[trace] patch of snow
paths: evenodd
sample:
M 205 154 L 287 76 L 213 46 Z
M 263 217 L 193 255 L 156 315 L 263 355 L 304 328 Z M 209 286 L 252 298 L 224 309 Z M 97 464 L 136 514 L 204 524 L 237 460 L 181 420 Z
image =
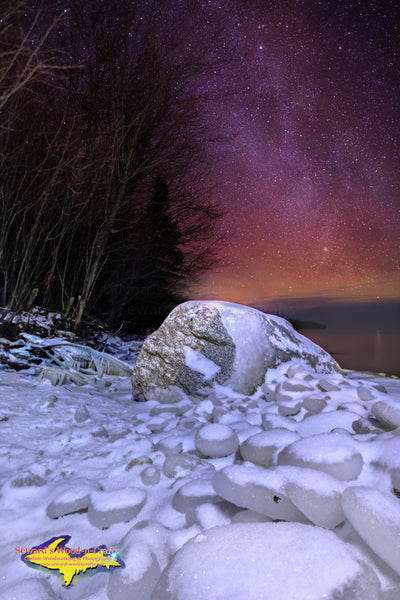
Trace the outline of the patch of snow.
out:
M 183 348 L 185 359 L 185 363 L 187 367 L 202 374 L 207 382 L 211 379 L 219 372 L 221 368 L 212 361 L 206 357 L 198 351 L 194 350 L 188 346 L 183 346 Z

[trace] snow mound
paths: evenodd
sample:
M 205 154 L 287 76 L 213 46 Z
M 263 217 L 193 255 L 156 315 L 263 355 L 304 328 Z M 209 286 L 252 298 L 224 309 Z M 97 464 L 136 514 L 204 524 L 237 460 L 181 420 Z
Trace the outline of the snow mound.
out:
M 240 452 L 244 460 L 266 467 L 270 466 L 275 452 L 285 447 L 300 438 L 299 435 L 284 428 L 277 428 L 271 430 L 252 435 L 243 442 L 240 447 Z
M 235 453 L 239 445 L 239 441 L 235 432 L 228 425 L 214 424 L 206 424 L 199 429 L 196 435 L 195 440 L 196 449 L 204 456 L 214 458 L 225 457 Z
M 331 532 L 308 525 L 288 523 L 240 523 L 232 525 L 216 527 L 201 534 L 188 542 L 178 551 L 162 574 L 152 595 L 151 600 L 220 600 L 225 597 L 231 600 L 289 600 L 320 600 L 325 597 L 340 600 L 378 600 L 380 586 L 377 577 L 367 565 L 359 561 L 346 544 L 341 541 Z

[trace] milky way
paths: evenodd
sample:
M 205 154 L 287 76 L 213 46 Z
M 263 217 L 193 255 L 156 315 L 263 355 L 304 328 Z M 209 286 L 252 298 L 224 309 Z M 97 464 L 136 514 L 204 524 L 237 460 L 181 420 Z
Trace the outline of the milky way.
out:
M 400 218 L 399 122 L 400 110 L 399 28 L 400 16 L 397 2 L 304 1 L 286 0 L 280 2 L 232 0 L 219 4 L 225 39 L 236 59 L 224 68 L 219 82 L 222 92 L 220 100 L 209 107 L 208 120 L 219 124 L 232 140 L 220 155 L 220 160 L 211 175 L 217 186 L 213 193 L 226 210 L 221 229 L 230 236 L 221 254 L 221 265 L 208 274 L 193 293 L 197 297 L 214 297 L 249 303 L 268 298 L 326 296 L 358 300 L 400 297 L 399 248 Z

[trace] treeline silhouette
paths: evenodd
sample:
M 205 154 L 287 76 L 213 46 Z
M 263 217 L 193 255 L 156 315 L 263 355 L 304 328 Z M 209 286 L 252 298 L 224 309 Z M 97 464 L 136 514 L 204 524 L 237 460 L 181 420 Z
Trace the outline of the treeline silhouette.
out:
M 0 2 L 0 304 L 15 312 L 38 305 L 58 310 L 77 327 L 86 313 L 116 327 L 122 324 L 139 331 L 157 326 L 173 307 L 184 298 L 186 285 L 215 262 L 218 240 L 215 225 L 221 214 L 203 189 L 209 157 L 207 147 L 221 138 L 210 133 L 200 108 L 209 99 L 200 81 L 217 70 L 220 60 L 212 34 L 201 36 L 201 27 L 209 27 L 199 2 L 93 0 L 83 3 L 77 0 L 62 3 L 69 9 L 59 14 L 56 7 L 45 9 L 47 2 L 32 7 L 24 2 Z M 193 43 L 193 29 L 196 25 L 201 42 Z

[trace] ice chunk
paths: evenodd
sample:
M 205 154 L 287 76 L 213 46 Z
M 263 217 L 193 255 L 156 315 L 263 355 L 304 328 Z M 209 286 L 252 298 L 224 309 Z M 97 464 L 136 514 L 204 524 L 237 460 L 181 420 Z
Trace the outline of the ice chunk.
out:
M 387 563 L 396 573 L 400 574 L 400 500 L 395 496 L 384 493 L 374 488 L 363 486 L 352 486 L 345 490 L 342 497 L 342 502 L 344 513 L 355 529 L 375 553 Z
M 99 429 L 92 432 L 91 433 L 92 436 L 95 437 L 99 437 L 108 438 L 109 436 L 108 432 L 107 431 L 104 427 L 105 426 L 100 426 L 100 428 Z
M 388 402 L 378 401 L 372 405 L 372 412 L 377 419 L 384 425 L 388 425 L 392 428 L 400 427 L 400 407 L 386 403 Z
M 161 431 L 170 423 L 169 419 L 165 419 L 159 416 L 151 419 L 152 420 L 147 421 L 146 425 L 151 432 L 154 433 Z
M 76 478 L 67 480 L 56 485 L 51 501 L 47 507 L 46 513 L 48 517 L 55 519 L 68 514 L 88 509 L 91 493 L 101 489 L 100 485 L 85 478 Z
M 305 383 L 296 382 L 284 381 L 282 385 L 282 389 L 286 391 L 293 392 L 300 392 L 311 391 L 314 389 L 313 386 L 303 384 Z
M 330 529 L 334 528 L 345 519 L 341 502 L 341 496 L 344 485 L 335 478 L 328 474 L 312 469 L 284 466 L 276 467 L 286 479 L 285 490 L 289 498 L 293 503 L 310 521 L 319 526 Z
M 360 418 L 353 422 L 352 427 L 355 433 L 360 434 L 378 433 L 382 433 L 383 430 L 378 420 L 370 418 Z
M 215 491 L 210 479 L 208 478 L 199 478 L 188 482 L 181 487 L 175 494 L 172 501 L 172 506 L 177 510 L 184 513 L 195 508 L 197 506 L 203 503 L 217 502 L 221 499 Z
M 189 399 L 183 390 L 179 387 L 174 385 L 167 388 L 156 388 L 154 395 L 156 400 L 162 404 L 172 404 L 177 403 L 183 401 L 188 401 Z
M 166 456 L 168 456 L 182 452 L 183 447 L 182 443 L 180 439 L 174 436 L 169 436 L 164 438 L 157 443 L 155 449 L 160 451 Z
M 278 409 L 279 414 L 285 416 L 290 416 L 298 414 L 301 410 L 302 404 L 300 401 L 295 401 L 291 400 L 291 401 L 284 402 L 280 402 Z
M 172 415 L 181 416 L 182 414 L 182 410 L 180 407 L 166 404 L 167 405 L 163 405 L 155 406 L 150 410 L 150 416 L 158 416 L 162 414 L 168 413 Z
M 88 411 L 86 406 L 84 405 L 85 406 L 78 407 L 75 412 L 74 416 L 75 422 L 80 423 L 84 422 L 90 418 L 90 415 Z
M 349 547 L 332 532 L 313 526 L 295 523 L 240 523 L 212 528 L 190 540 L 178 551 L 162 574 L 151 596 L 152 600 L 219 600 L 228 598 L 232 600 L 320 600 L 324 598 L 339 600 L 378 600 L 380 585 L 375 573 L 364 563 L 358 560 Z
M 313 468 L 330 474 L 340 480 L 346 481 L 356 479 L 360 473 L 363 465 L 363 460 L 361 454 L 357 451 L 355 443 L 350 435 L 342 433 L 321 433 L 323 434 L 313 435 L 307 438 L 296 441 L 285 448 L 278 454 L 278 464 L 282 464 Z
M 372 391 L 372 389 L 363 384 L 360 384 L 357 388 L 357 394 L 361 401 L 371 401 L 375 399 L 375 395 Z
M 352 426 L 354 422 L 359 419 L 359 414 L 346 410 L 335 410 L 309 416 L 300 423 L 298 427 L 298 431 L 301 436 L 309 436 L 315 434 L 328 433 L 334 429 L 343 429 L 352 433 L 354 431 Z
M 262 425 L 263 429 L 268 430 L 276 428 L 284 428 L 292 431 L 296 430 L 298 425 L 292 418 L 269 412 L 267 412 L 262 414 Z
M 304 408 L 312 413 L 319 413 L 323 411 L 327 404 L 326 396 L 319 394 L 313 394 L 303 399 L 303 404 Z
M 124 429 L 111 435 L 108 440 L 109 443 L 113 443 L 121 439 L 123 439 L 127 436 L 132 433 L 132 430 L 128 428 Z
M 274 469 L 266 470 L 260 467 L 248 467 L 244 465 L 234 465 L 225 468 L 215 474 L 212 481 L 215 491 L 223 498 L 239 507 L 247 508 L 268 516 L 273 519 L 296 521 L 306 521 L 304 515 L 299 511 L 288 497 L 284 488 L 286 482 L 281 473 Z
M 144 491 L 138 488 L 133 487 L 120 489 L 107 492 L 96 492 L 91 494 L 88 512 L 88 518 L 91 524 L 99 528 L 109 528 L 113 523 L 127 522 L 135 518 L 142 508 L 146 499 L 146 495 Z
M 276 428 L 253 435 L 243 442 L 240 447 L 241 454 L 244 459 L 258 465 L 267 467 L 271 465 L 274 453 L 278 450 L 284 448 L 301 437 L 296 433 L 283 428 Z
M 251 510 L 245 509 L 246 510 L 241 510 L 234 515 L 231 520 L 231 524 L 240 523 L 251 523 L 266 522 L 270 522 L 271 518 Z
M 198 450 L 206 457 L 216 458 L 221 457 L 225 457 L 235 453 L 239 445 L 239 440 L 236 433 L 229 426 L 220 424 L 206 424 L 199 429 L 196 435 L 195 440 L 196 449 Z
M 152 592 L 159 577 L 161 570 L 157 560 L 147 543 L 138 541 L 140 542 L 132 543 L 123 551 L 123 558 L 125 565 L 125 569 L 114 569 L 109 577 L 107 592 L 109 600 L 150 600 Z
M 167 477 L 172 478 L 182 477 L 195 470 L 199 473 L 202 471 L 207 471 L 214 470 L 214 466 L 207 461 L 189 453 L 183 453 L 179 454 L 175 454 L 167 456 L 163 466 L 163 472 Z
M 155 485 L 159 483 L 160 479 L 160 474 L 159 470 L 155 467 L 151 466 L 146 468 L 141 472 L 141 479 L 144 485 Z
M 295 377 L 295 376 L 305 372 L 305 370 L 304 365 L 300 364 L 291 364 L 287 370 L 286 375 L 290 378 Z
M 332 381 L 328 379 L 321 379 L 318 384 L 319 389 L 320 389 L 324 392 L 330 392 L 339 391 L 342 389 Z

